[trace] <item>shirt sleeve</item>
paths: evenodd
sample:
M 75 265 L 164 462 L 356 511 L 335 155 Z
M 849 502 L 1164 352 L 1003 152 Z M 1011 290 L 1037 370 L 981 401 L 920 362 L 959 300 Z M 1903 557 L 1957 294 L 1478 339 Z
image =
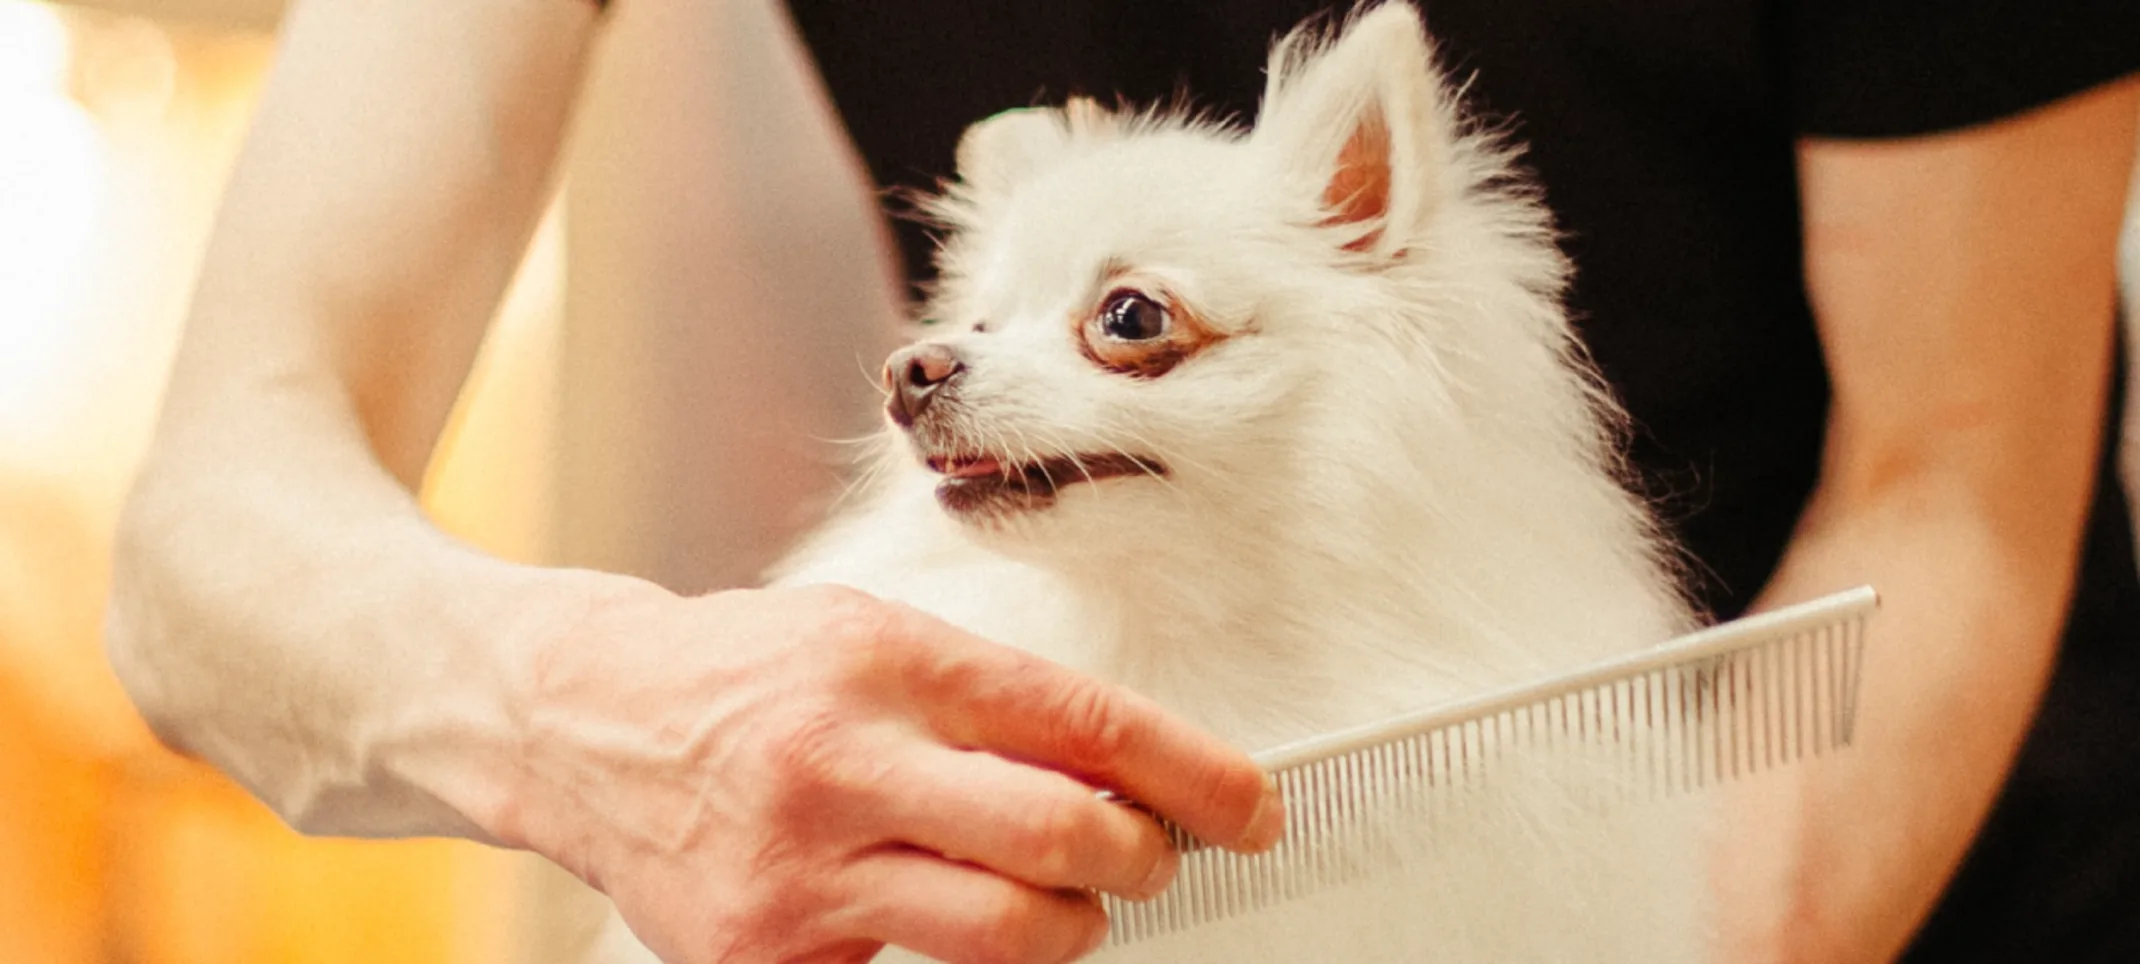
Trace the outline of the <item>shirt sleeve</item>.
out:
M 1918 135 L 1961 128 L 2016 114 L 2140 70 L 2140 0 L 1800 0 L 1788 7 L 1788 85 L 1795 128 L 1804 135 L 1865 138 Z

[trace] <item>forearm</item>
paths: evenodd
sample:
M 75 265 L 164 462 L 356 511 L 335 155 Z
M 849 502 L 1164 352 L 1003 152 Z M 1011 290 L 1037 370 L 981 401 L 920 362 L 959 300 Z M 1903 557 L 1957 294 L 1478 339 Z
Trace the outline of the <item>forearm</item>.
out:
M 1734 846 L 1723 870 L 1729 887 L 1747 887 L 1736 961 L 1879 962 L 1894 959 L 1926 915 L 1961 860 L 1998 791 L 2030 721 L 2055 654 L 2074 572 L 2072 565 L 2041 565 L 2034 547 L 2016 547 L 1969 495 L 1930 477 L 1901 481 L 1877 498 L 1825 506 L 1816 499 L 1762 605 L 1792 602 L 1864 582 L 1878 587 L 1883 601 L 1866 654 L 1856 742 L 1846 750 L 1735 788 L 1731 832 L 1750 836 Z
M 1855 743 L 1848 750 L 1732 788 L 1725 863 L 1727 943 L 1732 961 L 1876 962 L 1900 953 L 1958 865 L 2003 782 L 2044 691 L 2070 600 L 2105 424 L 2112 355 L 2115 235 L 2131 165 L 2140 82 L 2128 78 L 1998 122 L 1935 136 L 1886 141 L 1803 141 L 1799 147 L 1806 280 L 1831 379 L 1831 404 L 1818 488 L 1762 604 L 1779 604 L 1855 583 L 1872 583 L 1884 599 L 1866 654 Z

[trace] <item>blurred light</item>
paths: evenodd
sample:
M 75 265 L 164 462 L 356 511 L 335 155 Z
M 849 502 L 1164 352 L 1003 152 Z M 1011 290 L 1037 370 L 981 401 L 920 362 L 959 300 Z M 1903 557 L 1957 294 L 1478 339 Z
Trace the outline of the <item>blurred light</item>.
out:
M 150 21 L 137 17 L 125 17 L 101 25 L 76 50 L 76 70 L 80 80 L 80 94 L 87 107 L 113 127 L 135 127 L 161 119 L 171 105 L 177 88 L 178 60 L 167 33 Z
M 12 91 L 35 88 L 58 89 L 62 84 L 70 50 L 66 28 L 54 11 L 43 5 L 15 0 L 0 0 L 0 90 Z
M 76 367 L 68 363 L 82 348 L 73 310 L 99 212 L 107 159 L 99 129 L 90 115 L 65 94 L 65 70 L 71 50 L 67 30 L 54 11 L 42 5 L 0 0 L 0 130 L 8 133 L 0 139 L 0 453 L 32 455 L 51 448 L 65 428 L 66 374 Z

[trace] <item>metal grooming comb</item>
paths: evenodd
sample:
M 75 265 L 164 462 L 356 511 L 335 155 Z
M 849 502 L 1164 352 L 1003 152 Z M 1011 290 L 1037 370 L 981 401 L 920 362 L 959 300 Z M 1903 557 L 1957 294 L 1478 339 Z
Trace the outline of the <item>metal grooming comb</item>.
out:
M 1277 781 L 1288 808 L 1286 834 L 1274 849 L 1251 857 L 1208 846 L 1162 820 L 1183 855 L 1175 883 L 1160 897 L 1143 903 L 1102 896 L 1111 924 L 1106 946 L 1116 946 L 1252 912 L 1370 874 L 1375 820 L 1432 813 L 1436 798 L 1489 779 L 1501 759 L 1573 747 L 1616 771 L 1615 787 L 1627 798 L 1681 794 L 1850 744 L 1854 733 L 1866 623 L 1878 604 L 1874 590 L 1863 587 L 1709 628 L 1581 670 L 1347 731 L 1319 736 L 1257 755 Z

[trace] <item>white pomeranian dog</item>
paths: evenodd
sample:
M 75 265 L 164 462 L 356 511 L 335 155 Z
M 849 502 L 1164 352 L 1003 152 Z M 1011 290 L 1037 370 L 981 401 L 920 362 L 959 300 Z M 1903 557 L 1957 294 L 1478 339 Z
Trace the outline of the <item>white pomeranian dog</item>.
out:
M 781 583 L 842 583 L 917 606 L 975 632 L 1135 689 L 1245 749 L 1261 749 L 1516 683 L 1669 639 L 1692 622 L 1646 511 L 1622 486 L 1616 412 L 1580 353 L 1559 299 L 1568 273 L 1544 207 L 1511 168 L 1511 148 L 1466 124 L 1410 3 L 1390 1 L 1356 16 L 1334 36 L 1299 30 L 1274 49 L 1261 113 L 1252 131 L 1165 113 L 1114 113 L 1087 101 L 1002 114 L 971 127 L 957 149 L 958 179 L 930 208 L 948 230 L 926 336 L 886 364 L 890 450 L 851 507 L 779 570 Z M 1567 783 L 1597 778 L 1577 768 L 1501 782 L 1397 875 L 1108 953 L 1108 959 L 1182 962 L 1685 961 L 1703 956 L 1704 874 L 1684 801 L 1590 819 L 1568 806 Z

